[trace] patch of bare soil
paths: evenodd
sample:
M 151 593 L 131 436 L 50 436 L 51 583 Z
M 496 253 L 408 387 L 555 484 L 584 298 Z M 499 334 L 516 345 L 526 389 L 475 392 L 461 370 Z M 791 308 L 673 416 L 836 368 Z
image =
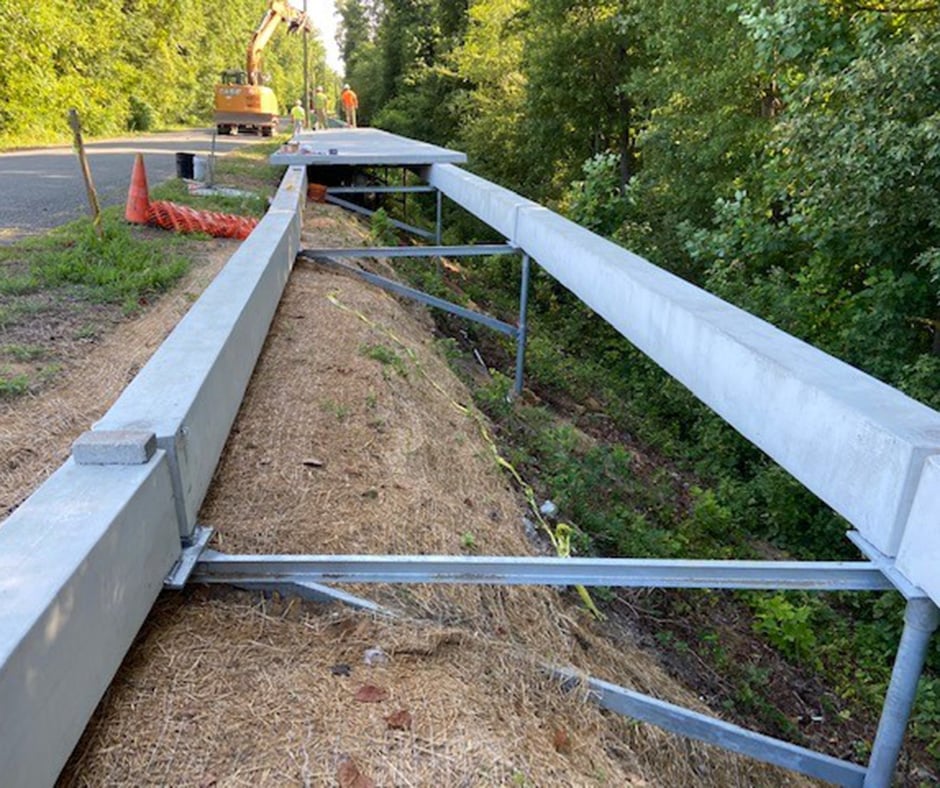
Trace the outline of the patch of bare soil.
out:
M 60 785 L 372 786 L 802 785 L 802 779 L 598 710 L 580 690 L 565 693 L 543 665 L 558 664 L 704 711 L 703 705 L 625 636 L 612 640 L 604 625 L 592 620 L 573 595 L 547 588 L 415 585 L 345 588 L 395 611 L 387 617 L 308 603 L 202 589 L 162 596 L 64 771 Z M 300 262 L 290 280 L 199 520 L 216 529 L 213 546 L 225 552 L 288 553 L 528 554 L 542 550 L 524 534 L 524 503 L 498 467 L 464 389 L 435 348 L 427 315 L 357 281 Z M 359 225 L 336 209 L 315 205 L 305 221 L 304 246 L 360 245 Z
M 102 416 L 236 249 L 237 241 L 215 240 L 193 245 L 194 264 L 188 274 L 168 293 L 151 305 L 143 305 L 139 314 L 131 319 L 122 319 L 116 307 L 57 305 L 53 298 L 37 296 L 33 299 L 39 308 L 30 320 L 18 320 L 4 327 L 2 346 L 19 342 L 44 348 L 43 365 L 54 357 L 56 374 L 37 392 L 10 400 L 0 400 L 0 518 L 10 513 L 69 456 L 72 442 Z

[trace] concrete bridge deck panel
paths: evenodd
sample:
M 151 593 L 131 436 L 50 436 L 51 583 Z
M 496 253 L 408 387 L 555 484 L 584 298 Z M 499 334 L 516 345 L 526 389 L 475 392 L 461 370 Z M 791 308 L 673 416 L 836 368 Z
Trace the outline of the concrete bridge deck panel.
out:
M 445 163 L 459 164 L 468 161 L 464 153 L 400 136 L 374 128 L 344 128 L 302 133 L 294 150 L 290 142 L 270 157 L 270 163 L 277 165 L 402 166 L 417 166 Z

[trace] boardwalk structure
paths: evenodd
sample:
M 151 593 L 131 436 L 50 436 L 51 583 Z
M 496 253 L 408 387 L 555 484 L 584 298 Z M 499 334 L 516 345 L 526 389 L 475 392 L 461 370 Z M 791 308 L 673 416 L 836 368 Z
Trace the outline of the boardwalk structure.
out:
M 462 169 L 463 155 L 366 128 L 304 134 L 296 147 L 271 157 L 288 168 L 268 214 L 112 407 L 74 446 L 71 458 L 0 526 L 0 770 L 6 786 L 52 785 L 161 589 L 196 582 L 276 589 L 314 598 L 337 598 L 368 607 L 368 600 L 341 594 L 323 582 L 463 583 L 827 590 L 898 590 L 907 600 L 904 631 L 869 764 L 844 762 L 596 679 L 588 682 L 594 698 L 606 707 L 679 733 L 842 785 L 889 786 L 927 649 L 938 623 L 940 538 L 940 414 L 864 374 L 538 205 Z M 371 211 L 345 198 L 396 190 L 362 177 L 364 167 L 406 167 L 421 183 L 405 187 L 449 199 L 488 224 L 505 242 L 490 248 L 440 248 L 440 208 L 435 229 L 415 228 L 437 242 L 430 254 L 518 253 L 525 272 L 534 261 L 852 524 L 849 536 L 865 557 L 857 562 L 686 561 L 425 556 L 228 556 L 205 548 L 212 532 L 195 521 L 296 256 L 338 265 L 349 250 L 300 248 L 300 223 L 310 178 L 327 181 L 327 198 Z M 527 276 L 523 276 L 518 325 L 512 326 L 479 314 L 464 315 L 517 338 L 517 388 L 524 360 Z M 370 282 L 451 312 L 457 307 L 388 281 Z M 564 680 L 578 681 L 561 666 L 547 666 Z M 399 253 L 383 248 L 368 250 L 372 257 Z

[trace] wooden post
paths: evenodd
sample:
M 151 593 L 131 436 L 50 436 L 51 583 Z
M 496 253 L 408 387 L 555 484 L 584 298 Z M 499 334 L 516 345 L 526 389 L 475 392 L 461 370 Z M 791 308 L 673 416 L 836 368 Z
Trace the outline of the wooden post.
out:
M 100 239 L 104 237 L 101 221 L 101 212 L 97 195 L 93 182 L 91 173 L 85 153 L 79 117 L 76 109 L 72 107 L 69 111 L 69 123 L 74 133 L 74 142 L 79 159 L 85 183 L 90 208 L 92 214 L 93 224 Z

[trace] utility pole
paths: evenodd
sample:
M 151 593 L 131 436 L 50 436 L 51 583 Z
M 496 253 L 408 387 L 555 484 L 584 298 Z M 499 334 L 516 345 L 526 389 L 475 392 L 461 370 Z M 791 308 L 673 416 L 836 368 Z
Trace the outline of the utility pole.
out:
M 307 30 L 306 18 L 308 7 L 307 0 L 303 0 L 303 11 L 305 18 L 305 23 L 303 33 L 303 55 L 304 71 L 303 90 L 304 100 L 305 124 L 308 129 L 310 128 L 310 101 L 309 80 L 308 43 L 309 34 Z

